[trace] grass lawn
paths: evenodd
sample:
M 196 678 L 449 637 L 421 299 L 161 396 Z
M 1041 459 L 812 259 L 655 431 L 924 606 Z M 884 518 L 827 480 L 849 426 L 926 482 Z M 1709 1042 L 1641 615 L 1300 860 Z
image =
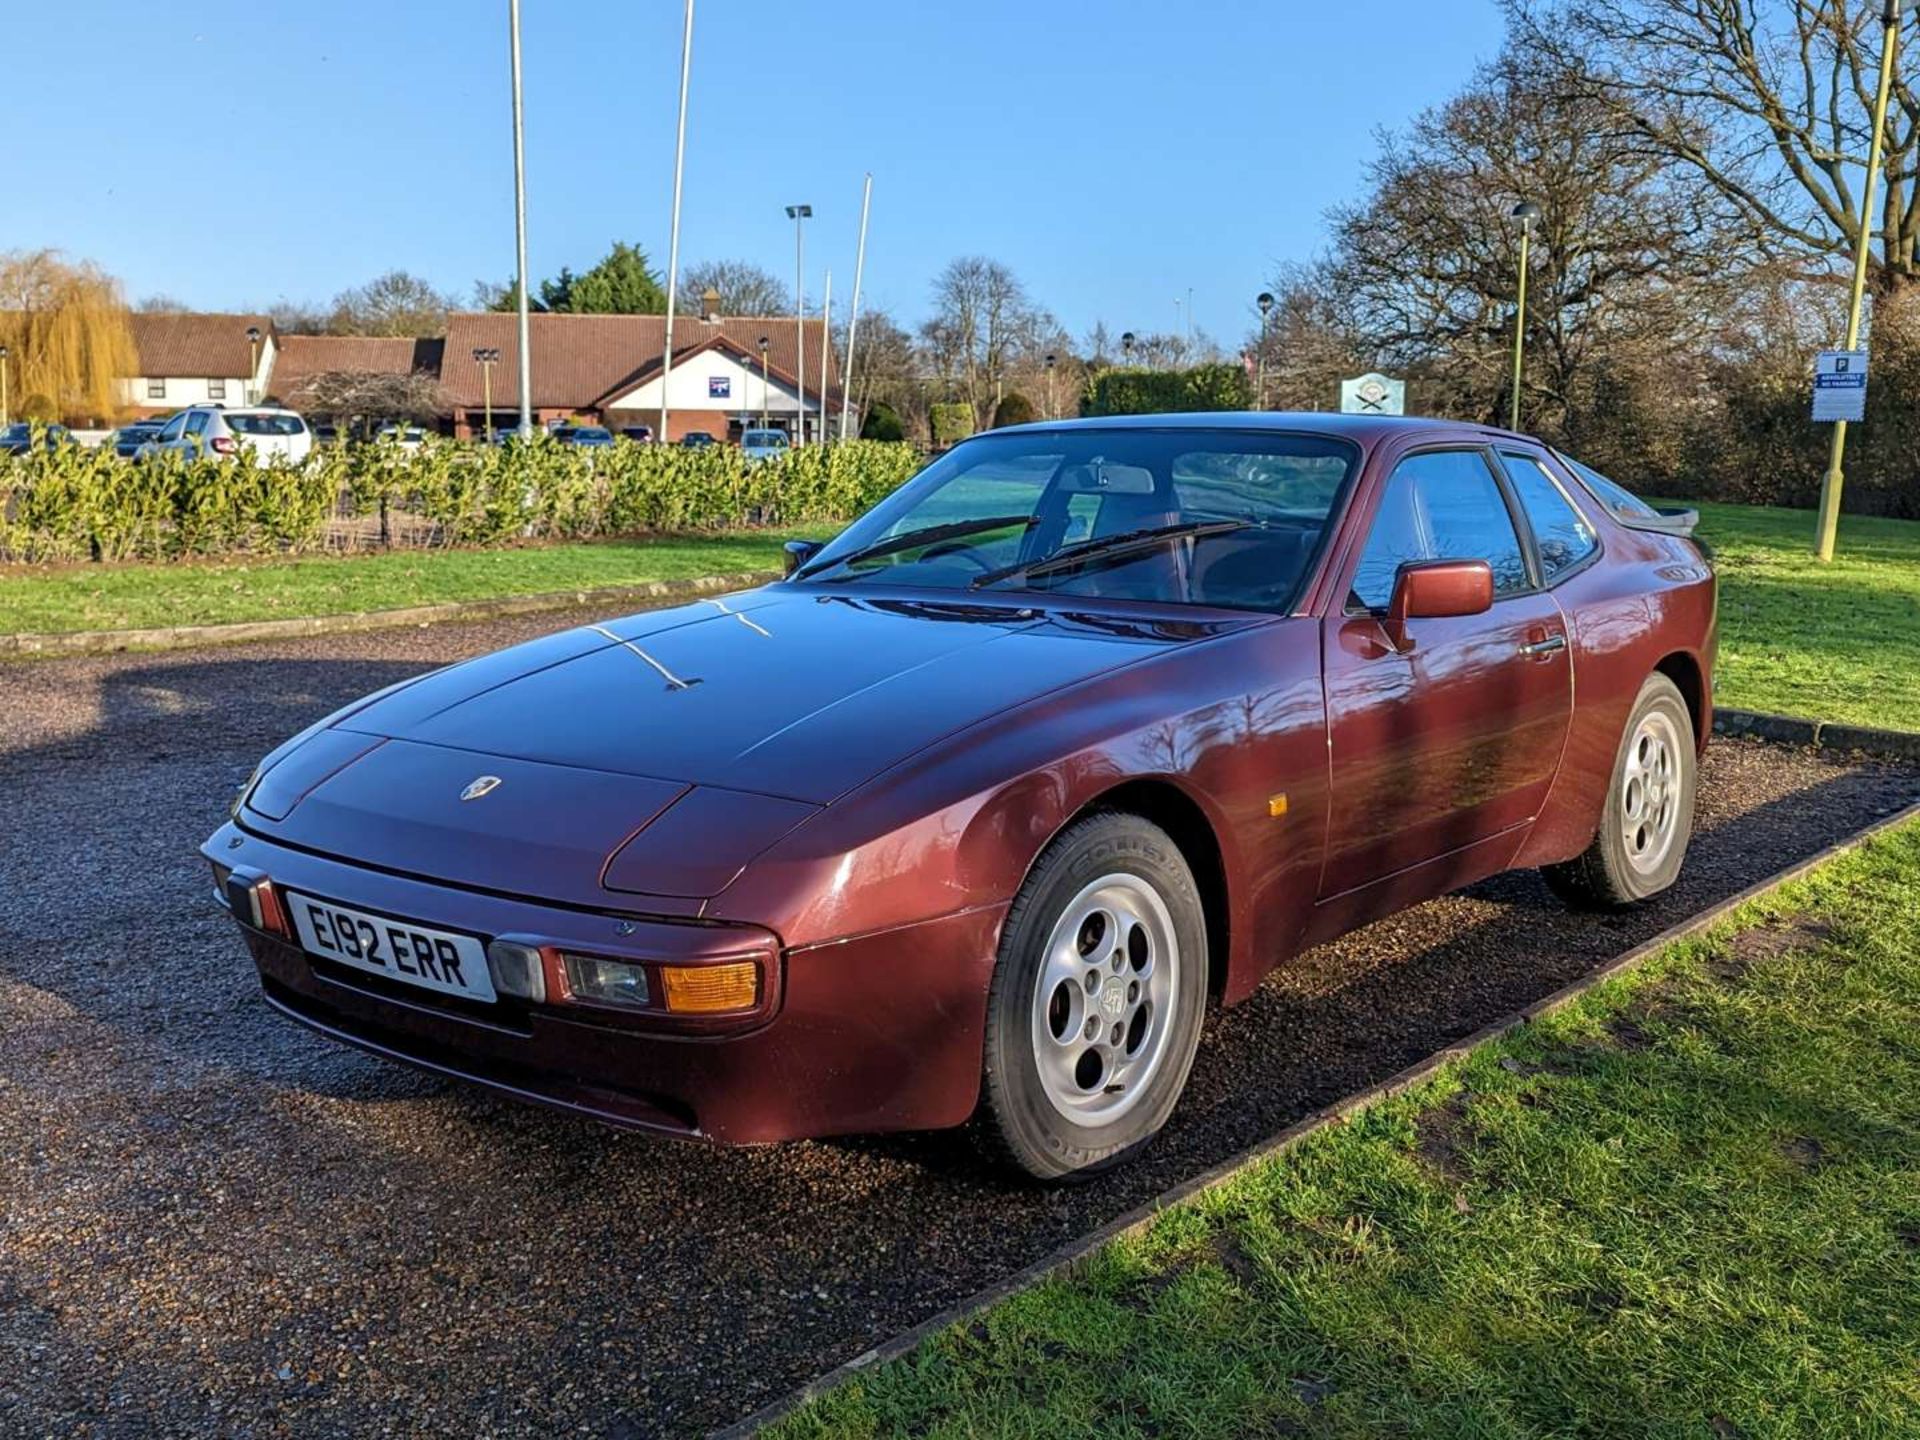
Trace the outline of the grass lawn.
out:
M 768 1432 L 780 1440 L 877 1437 L 1616 1436 L 1729 1437 L 1920 1434 L 1920 824 L 1909 824 L 1589 996 L 1408 1095 L 1262 1163 L 1077 1266 L 791 1416 Z
M 1700 534 L 1713 548 L 1721 582 L 1721 639 L 1716 681 L 1717 700 L 1723 705 L 1904 730 L 1920 730 L 1920 523 L 1843 516 L 1837 559 L 1824 566 L 1810 554 L 1815 525 L 1813 512 L 1702 503 Z
M 450 601 L 560 592 L 778 568 L 781 540 L 832 534 L 831 525 L 491 550 L 402 551 L 270 561 L 0 568 L 0 633 L 39 633 L 202 624 L 379 610 Z

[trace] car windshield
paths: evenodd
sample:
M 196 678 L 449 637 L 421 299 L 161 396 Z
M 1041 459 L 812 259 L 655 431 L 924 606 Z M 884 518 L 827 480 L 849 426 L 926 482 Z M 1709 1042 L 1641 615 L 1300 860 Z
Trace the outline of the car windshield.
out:
M 7 426 L 4 431 L 0 431 L 0 443 L 18 443 L 26 441 L 29 437 L 29 426 L 24 423 L 15 423 Z
M 225 417 L 229 429 L 238 434 L 253 436 L 295 436 L 304 433 L 305 426 L 299 416 L 290 414 L 257 414 L 228 412 Z
M 581 427 L 571 432 L 571 438 L 580 443 L 610 443 L 612 438 L 611 434 L 607 429 L 595 427 Z
M 1348 442 L 1312 434 L 1230 429 L 1087 428 L 986 435 L 957 446 L 839 536 L 797 572 L 795 581 L 830 586 L 886 585 L 969 591 L 1016 590 L 1276 611 L 1293 607 L 1358 458 Z
M 785 432 L 777 430 L 750 430 L 743 433 L 742 445 L 766 448 L 776 448 L 785 447 L 787 443 Z

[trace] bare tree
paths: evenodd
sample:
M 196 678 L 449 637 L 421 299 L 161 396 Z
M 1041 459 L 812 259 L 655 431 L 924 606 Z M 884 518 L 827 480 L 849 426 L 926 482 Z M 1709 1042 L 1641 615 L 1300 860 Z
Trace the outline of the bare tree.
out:
M 1609 126 L 1595 100 L 1568 92 L 1532 53 L 1507 55 L 1452 101 L 1420 116 L 1405 134 L 1386 137 L 1369 173 L 1373 192 L 1364 202 L 1334 212 L 1334 255 L 1325 273 L 1342 319 L 1382 363 L 1423 376 L 1424 408 L 1489 420 L 1502 415 L 1520 242 L 1510 211 L 1523 198 L 1542 208 L 1532 237 L 1526 410 L 1533 425 L 1551 428 L 1580 405 L 1580 390 L 1600 372 L 1657 353 L 1703 347 L 1730 285 L 1759 258 L 1751 232 L 1713 187 Z
M 281 399 L 312 414 L 330 417 L 338 424 L 364 432 L 383 422 L 426 423 L 446 412 L 437 377 L 423 370 L 404 375 L 389 372 L 333 371 L 312 376 L 297 392 Z
M 328 323 L 328 332 L 343 335 L 380 336 L 431 336 L 445 334 L 447 317 L 455 302 L 422 279 L 399 269 L 383 274 L 364 285 L 341 292 L 334 300 Z
M 1915 280 L 1920 217 L 1920 97 L 1907 79 L 1897 81 L 1888 130 L 1885 198 L 1861 196 L 1878 67 L 1881 0 L 1507 0 L 1512 25 L 1596 111 L 1596 122 L 1634 141 L 1653 157 L 1674 162 L 1709 184 L 1773 249 L 1789 255 L 1835 260 L 1849 253 L 1865 222 L 1882 232 L 1876 279 L 1883 290 Z M 1920 17 L 1907 25 L 1908 38 L 1920 37 Z M 1862 212 L 1878 203 L 1878 221 Z
M 1008 267 L 987 257 L 973 256 L 954 260 L 937 276 L 933 286 L 934 314 L 923 326 L 921 333 L 936 372 L 952 393 L 972 406 L 978 428 L 985 428 L 1004 393 L 1008 369 L 1015 359 L 1042 344 L 1040 336 L 1058 334 L 1057 323 L 1027 297 L 1024 287 Z
M 682 274 L 680 292 L 692 306 L 709 288 L 720 295 L 720 314 L 734 316 L 768 316 L 791 315 L 794 307 L 792 293 L 781 280 L 763 268 L 743 260 L 716 259 L 700 262 L 686 268 Z
M 1257 323 L 1247 342 L 1247 352 L 1254 358 L 1256 381 L 1264 374 L 1266 407 L 1281 410 L 1314 410 L 1332 408 L 1337 402 L 1339 381 L 1373 367 L 1372 345 L 1353 325 L 1348 311 L 1339 303 L 1336 280 L 1326 264 L 1283 266 L 1269 283 L 1275 302 L 1270 313 Z

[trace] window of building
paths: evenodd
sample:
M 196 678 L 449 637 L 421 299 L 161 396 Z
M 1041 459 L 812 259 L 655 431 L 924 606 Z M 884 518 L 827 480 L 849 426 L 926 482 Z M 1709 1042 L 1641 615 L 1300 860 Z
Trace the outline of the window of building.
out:
M 226 382 L 224 378 L 209 378 L 206 383 L 207 395 L 210 400 L 225 400 L 227 391 Z
M 149 400 L 164 400 L 166 396 L 166 382 L 164 378 L 149 378 L 146 382 L 146 395 Z

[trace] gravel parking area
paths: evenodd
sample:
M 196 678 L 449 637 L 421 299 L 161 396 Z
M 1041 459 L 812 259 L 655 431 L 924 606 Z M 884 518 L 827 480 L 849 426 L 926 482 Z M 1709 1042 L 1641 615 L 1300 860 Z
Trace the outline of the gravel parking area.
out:
M 331 707 L 416 670 L 578 621 L 553 614 L 522 621 L 345 636 L 211 652 L 0 665 L 0 1434 L 11 1436 L 657 1435 L 698 1433 L 736 1417 L 1250 1143 L 1564 983 L 1686 915 L 1920 796 L 1920 770 L 1726 741 L 1709 753 L 1694 852 L 1679 890 L 1632 916 L 1569 916 L 1533 875 L 1510 875 L 1322 947 L 1211 1024 L 1182 1110 L 1142 1164 L 1073 1191 L 1033 1191 L 982 1174 L 954 1136 L 902 1137 L 727 1152 L 636 1137 L 505 1104 L 328 1044 L 271 1015 L 194 850 L 260 752 Z

